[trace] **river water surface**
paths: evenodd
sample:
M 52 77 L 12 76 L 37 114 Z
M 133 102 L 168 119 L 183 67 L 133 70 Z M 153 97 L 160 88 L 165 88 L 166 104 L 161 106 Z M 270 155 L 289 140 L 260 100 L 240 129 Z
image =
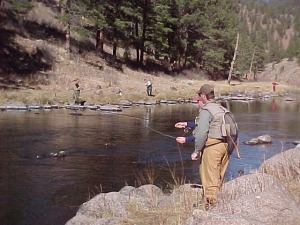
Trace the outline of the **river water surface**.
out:
M 199 183 L 198 162 L 190 161 L 190 155 L 193 150 L 193 143 L 182 145 L 176 144 L 175 137 L 184 135 L 182 130 L 174 128 L 174 124 L 179 121 L 193 120 L 199 111 L 196 104 L 183 104 L 146 106 L 133 106 L 118 113 L 84 110 L 79 112 L 83 115 L 71 115 L 72 111 L 67 109 L 20 111 L 0 111 L 0 154 L 0 221 L 0 225 L 56 225 L 65 224 L 76 212 L 81 204 L 101 192 L 119 191 L 124 185 L 138 186 L 149 182 L 146 177 L 153 172 L 155 178 L 154 183 L 163 188 L 168 188 L 167 182 L 174 183 L 170 173 L 175 171 L 178 178 L 185 178 L 186 182 Z M 238 170 L 243 169 L 247 174 L 250 170 L 257 169 L 264 160 L 282 151 L 295 147 L 292 142 L 300 139 L 300 107 L 299 98 L 294 101 L 285 101 L 281 98 L 271 98 L 265 101 L 259 100 L 248 102 L 230 102 L 228 106 L 235 115 L 239 125 L 239 137 L 241 159 L 237 159 L 234 153 L 231 157 L 230 163 L 226 176 L 227 180 L 238 176 Z M 242 142 L 268 133 L 272 138 L 272 144 L 252 146 L 244 145 Z M 63 158 L 48 157 L 52 153 L 57 153 L 64 150 L 67 156 Z

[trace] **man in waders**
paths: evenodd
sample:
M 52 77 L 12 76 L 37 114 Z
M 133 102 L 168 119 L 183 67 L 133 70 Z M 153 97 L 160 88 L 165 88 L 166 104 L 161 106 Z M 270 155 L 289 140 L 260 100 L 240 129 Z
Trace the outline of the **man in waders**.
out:
M 205 84 L 198 90 L 199 101 L 202 101 L 204 104 L 203 108 L 199 111 L 199 115 L 195 123 L 200 125 L 195 127 L 195 150 L 191 155 L 191 160 L 196 160 L 200 158 L 199 172 L 204 192 L 204 205 L 206 210 L 217 203 L 217 196 L 220 190 L 229 161 L 228 145 L 226 140 L 222 134 L 222 123 L 224 112 L 218 103 L 214 99 L 215 97 L 213 85 Z
M 150 80 L 144 79 L 145 84 L 147 93 L 148 96 L 152 96 L 152 84 Z
M 75 83 L 73 91 L 73 97 L 75 104 L 79 104 L 80 91 L 81 89 L 79 85 L 79 79 L 75 79 L 75 81 L 74 79 Z

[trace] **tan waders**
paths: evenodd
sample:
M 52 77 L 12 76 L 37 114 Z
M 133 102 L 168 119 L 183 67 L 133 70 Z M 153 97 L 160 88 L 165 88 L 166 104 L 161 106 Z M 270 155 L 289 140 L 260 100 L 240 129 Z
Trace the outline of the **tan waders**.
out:
M 217 203 L 217 196 L 219 192 L 223 182 L 225 173 L 229 162 L 229 157 L 227 147 L 227 143 L 220 141 L 222 140 L 208 138 L 205 145 L 205 148 L 202 154 L 202 157 L 199 169 L 201 179 L 204 191 L 204 200 L 207 206 L 213 205 Z

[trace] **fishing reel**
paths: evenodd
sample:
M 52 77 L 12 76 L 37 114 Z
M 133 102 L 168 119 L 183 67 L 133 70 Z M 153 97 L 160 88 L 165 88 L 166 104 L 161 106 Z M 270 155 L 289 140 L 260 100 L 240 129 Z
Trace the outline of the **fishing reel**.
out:
M 185 127 L 183 131 L 184 131 L 184 136 L 185 134 L 186 136 L 187 132 L 188 134 L 191 129 L 190 127 Z

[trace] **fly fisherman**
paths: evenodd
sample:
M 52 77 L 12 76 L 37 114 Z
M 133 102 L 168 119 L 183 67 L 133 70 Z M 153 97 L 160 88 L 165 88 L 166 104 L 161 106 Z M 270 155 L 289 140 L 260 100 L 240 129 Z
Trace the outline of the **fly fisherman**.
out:
M 79 85 L 79 79 L 75 79 L 74 81 L 75 81 L 73 92 L 73 97 L 75 104 L 78 104 L 79 102 L 80 93 L 81 89 Z
M 195 127 L 195 149 L 191 156 L 192 161 L 200 158 L 200 164 L 199 169 L 200 177 L 204 191 L 204 205 L 206 210 L 217 203 L 217 196 L 223 183 L 224 177 L 229 161 L 228 145 L 226 140 L 222 134 L 222 123 L 224 112 L 220 104 L 216 103 L 215 99 L 214 88 L 210 84 L 204 84 L 198 92 L 199 101 L 203 101 L 204 107 L 199 111 L 199 115 L 196 121 L 196 124 L 202 124 Z
M 144 79 L 145 84 L 147 93 L 148 96 L 152 96 L 152 84 L 150 80 Z

